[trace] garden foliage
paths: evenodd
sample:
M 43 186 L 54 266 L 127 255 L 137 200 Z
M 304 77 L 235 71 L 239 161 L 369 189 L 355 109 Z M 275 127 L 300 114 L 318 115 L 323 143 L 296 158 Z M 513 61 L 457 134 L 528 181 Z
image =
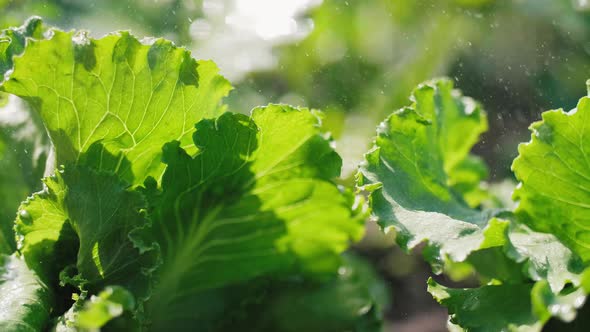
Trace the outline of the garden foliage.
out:
M 566 113 L 560 110 L 543 113 L 543 121 L 532 124 L 532 141 L 522 145 L 512 167 L 519 182 L 513 198 L 519 203 L 515 211 L 502 206 L 483 182 L 488 170 L 480 159 L 470 154 L 471 149 L 487 126 L 486 115 L 478 103 L 454 90 L 450 81 L 438 80 L 419 85 L 412 95 L 412 105 L 394 112 L 378 126 L 374 146 L 366 155 L 357 175 L 358 190 L 371 192 L 372 213 L 384 232 L 396 231 L 398 245 L 407 251 L 425 242 L 423 253 L 435 272 L 452 274 L 467 264 L 481 279 L 482 287 L 473 289 L 456 289 L 444 287 L 433 280 L 428 280 L 428 291 L 450 312 L 450 323 L 469 331 L 539 331 L 552 316 L 567 322 L 574 320 L 577 310 L 584 304 L 590 280 L 586 269 L 588 257 L 587 226 L 589 221 L 587 213 L 587 182 L 590 175 L 585 151 L 590 130 L 586 126 L 590 113 L 588 97 L 582 98 L 576 110 Z
M 42 189 L 22 202 L 13 228 L 3 222 L 0 285 L 2 291 L 0 330 L 31 331 L 46 329 L 61 331 L 90 329 L 166 331 L 172 326 L 178 330 L 193 330 L 196 325 L 208 330 L 244 329 L 337 331 L 344 329 L 371 330 L 379 327 L 379 300 L 373 286 L 380 283 L 363 261 L 342 253 L 363 235 L 366 209 L 362 198 L 335 184 L 341 168 L 341 158 L 333 151 L 331 137 L 321 132 L 321 112 L 282 105 L 270 105 L 253 110 L 250 116 L 225 112 L 221 100 L 231 88 L 211 61 L 194 61 L 189 52 L 163 39 L 138 40 L 125 31 L 94 40 L 82 32 L 66 32 L 45 28 L 41 21 L 33 18 L 23 27 L 5 31 L 0 42 L 3 92 L 23 99 L 30 108 L 20 109 L 41 122 L 49 138 L 40 149 L 51 150 L 54 163 L 48 163 Z M 344 298 L 337 306 L 330 303 L 331 297 Z
M 93 40 L 83 31 L 66 32 L 48 28 L 36 17 L 21 27 L 5 30 L 0 36 L 0 154 L 0 166 L 4 164 L 0 196 L 0 331 L 80 331 L 100 329 L 107 331 L 158 331 L 175 330 L 380 331 L 381 312 L 386 303 L 383 285 L 366 262 L 346 250 L 362 237 L 369 212 L 385 232 L 395 232 L 398 245 L 407 251 L 419 247 L 435 272 L 458 276 L 466 269 L 479 277 L 480 287 L 462 289 L 443 286 L 432 279 L 425 282 L 431 295 L 449 310 L 451 328 L 472 331 L 540 331 L 545 324 L 573 323 L 590 290 L 590 213 L 590 142 L 590 98 L 584 97 L 573 112 L 549 111 L 531 127 L 532 141 L 521 145 L 512 169 L 519 183 L 514 193 L 515 209 L 504 205 L 485 181 L 488 171 L 484 161 L 470 152 L 487 128 L 486 114 L 479 103 L 455 91 L 450 80 L 438 79 L 419 85 L 412 94 L 411 105 L 394 112 L 378 126 L 376 138 L 356 176 L 356 190 L 337 185 L 342 163 L 329 134 L 322 132 L 320 111 L 275 104 L 253 109 L 249 116 L 227 112 L 222 100 L 232 89 L 211 61 L 195 61 L 189 52 L 164 39 L 138 39 L 124 31 Z

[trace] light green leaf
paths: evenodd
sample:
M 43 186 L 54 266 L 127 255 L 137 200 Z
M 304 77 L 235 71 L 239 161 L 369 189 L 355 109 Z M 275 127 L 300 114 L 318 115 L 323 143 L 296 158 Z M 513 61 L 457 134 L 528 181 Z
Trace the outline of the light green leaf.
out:
M 14 255 L 10 256 L 0 255 L 0 331 L 28 332 L 34 332 L 41 331 L 47 324 L 50 316 L 53 297 L 51 290 L 38 277 L 33 271 L 29 269 L 23 260 Z
M 86 332 L 107 331 L 141 331 L 138 318 L 134 315 L 136 312 L 136 303 L 132 294 L 123 288 L 118 286 L 108 286 L 97 295 L 93 295 L 88 298 L 88 294 L 85 290 L 79 294 L 74 294 L 73 298 L 75 301 L 68 311 L 54 320 L 54 325 L 51 329 L 51 332 Z
M 452 169 L 452 176 L 449 183 L 457 192 L 462 193 L 465 201 L 470 207 L 477 207 L 493 198 L 491 194 L 487 189 L 482 187 L 482 179 L 488 178 L 488 170 L 484 161 L 476 156 L 470 155 Z
M 281 105 L 271 105 L 253 110 L 251 118 L 241 115 L 228 113 L 215 120 L 204 120 L 197 124 L 194 142 L 200 152 L 193 159 L 176 143 L 167 144 L 164 149 L 164 161 L 168 165 L 162 181 L 162 192 L 158 194 L 152 181 L 145 190 L 152 203 L 154 220 L 153 235 L 162 248 L 163 262 L 153 296 L 147 304 L 148 316 L 153 319 L 154 329 L 179 319 L 190 320 L 192 316 L 186 301 L 203 290 L 226 285 L 272 272 L 298 272 L 323 275 L 335 273 L 340 263 L 339 254 L 362 236 L 364 216 L 361 203 L 352 210 L 354 196 L 340 191 L 331 179 L 338 175 L 341 165 L 340 159 L 330 146 L 330 141 L 320 134 L 319 120 L 314 112 Z
M 132 294 L 125 289 L 119 286 L 108 286 L 97 295 L 93 295 L 88 298 L 88 294 L 85 290 L 78 294 L 74 294 L 73 298 L 75 301 L 68 311 L 55 319 L 54 325 L 51 329 L 52 332 L 82 332 L 109 331 L 141 331 L 138 320 L 134 315 L 136 307 L 136 302 Z
M 436 84 L 436 90 L 418 88 L 414 95 L 416 111 L 430 121 L 433 128 L 429 130 L 430 134 L 434 134 L 433 141 L 437 143 L 441 153 L 444 170 L 448 177 L 447 182 L 450 187 L 463 194 L 467 194 L 472 190 L 478 189 L 479 185 L 487 176 L 487 166 L 479 158 L 469 154 L 474 144 L 478 142 L 481 134 L 487 131 L 488 127 L 486 114 L 478 103 L 471 98 L 462 96 L 458 90 L 453 90 L 453 83 L 448 80 L 438 80 Z M 470 182 L 471 186 L 465 185 Z M 471 176 L 469 180 L 464 179 Z
M 24 50 L 26 43 L 26 39 L 29 38 L 41 39 L 43 37 L 43 33 L 45 29 L 40 18 L 36 17 L 32 17 L 27 20 L 23 26 L 16 28 L 12 28 L 0 31 L 0 77 L 0 81 L 3 81 L 5 75 L 13 69 L 13 57 L 21 54 Z
M 85 32 L 64 32 L 52 29 L 50 39 L 44 40 L 29 39 L 23 56 L 13 58 L 14 66 L 1 88 L 26 100 L 40 115 L 54 145 L 58 164 L 81 163 L 99 170 L 114 171 L 126 181 L 134 185 L 142 183 L 148 175 L 159 179 L 165 166 L 160 162 L 161 147 L 165 141 L 178 140 L 193 155 L 197 149 L 190 144 L 190 137 L 194 129 L 193 124 L 200 119 L 218 115 L 222 110 L 218 102 L 228 93 L 230 86 L 226 80 L 217 74 L 217 67 L 210 61 L 195 61 L 187 50 L 175 46 L 170 42 L 163 39 L 139 41 L 126 32 L 110 35 L 98 40 L 87 37 Z
M 96 329 L 101 327 L 110 321 L 120 316 L 125 312 L 134 310 L 136 305 L 133 295 L 123 288 L 116 286 L 106 288 L 97 295 L 91 297 L 86 303 L 84 307 L 77 315 L 75 319 L 75 324 L 79 327 L 85 329 Z
M 520 202 L 516 210 L 517 216 L 535 230 L 553 234 L 566 244 L 585 261 L 590 260 L 590 194 L 590 158 L 587 153 L 590 149 L 590 144 L 587 139 L 590 135 L 590 99 L 586 97 L 580 100 L 576 110 L 566 113 L 562 110 L 551 111 L 543 113 L 543 120 L 532 124 L 530 128 L 532 132 L 531 142 L 519 145 L 519 155 L 511 166 L 520 183 L 513 197 Z

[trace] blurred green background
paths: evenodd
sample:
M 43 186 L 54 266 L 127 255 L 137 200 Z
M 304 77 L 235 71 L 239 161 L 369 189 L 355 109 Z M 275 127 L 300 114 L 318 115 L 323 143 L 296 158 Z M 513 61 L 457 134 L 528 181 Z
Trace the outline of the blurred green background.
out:
M 191 49 L 196 58 L 214 60 L 235 87 L 227 100 L 230 111 L 247 112 L 255 106 L 272 102 L 281 102 L 321 109 L 326 113 L 325 124 L 337 140 L 337 147 L 344 160 L 343 178 L 349 185 L 356 166 L 371 143 L 375 127 L 392 111 L 409 103 L 408 97 L 417 83 L 439 76 L 449 76 L 463 93 L 481 102 L 488 113 L 491 128 L 474 151 L 490 164 L 490 183 L 499 183 L 511 178 L 510 167 L 518 143 L 528 140 L 528 125 L 539 118 L 542 111 L 557 108 L 571 109 L 586 92 L 585 80 L 590 77 L 590 2 L 585 0 L 223 0 L 52 0 L 48 1 L 0 0 L 0 28 L 21 25 L 30 15 L 39 15 L 52 25 L 65 29 L 88 29 L 95 38 L 119 29 L 130 30 L 137 36 L 163 36 Z M 369 223 L 368 236 L 355 249 L 371 262 L 391 289 L 392 303 L 386 313 L 386 330 L 405 331 L 444 331 L 447 317 L 426 292 L 425 281 L 431 270 L 419 259 L 419 253 L 407 255 L 395 249 L 392 238 L 383 236 Z M 3 176 L 0 194 L 0 218 L 11 218 L 19 203 L 36 185 Z M 1 164 L 5 170 L 17 166 L 19 156 L 3 145 L 0 137 Z M 511 190 L 509 184 L 499 188 L 508 196 Z

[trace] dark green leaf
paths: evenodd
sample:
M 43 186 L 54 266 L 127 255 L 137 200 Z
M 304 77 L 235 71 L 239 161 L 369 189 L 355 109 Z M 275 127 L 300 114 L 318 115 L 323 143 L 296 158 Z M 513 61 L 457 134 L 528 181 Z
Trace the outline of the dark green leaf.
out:
M 330 141 L 321 136 L 317 115 L 307 110 L 278 105 L 253 110 L 252 118 L 228 113 L 215 120 L 204 120 L 197 124 L 194 142 L 200 152 L 193 158 L 174 142 L 164 147 L 164 161 L 168 165 L 162 181 L 162 192 L 158 193 L 151 182 L 146 189 L 146 196 L 151 198 L 154 218 L 153 235 L 162 248 L 163 261 L 154 295 L 148 304 L 149 317 L 154 320 L 155 329 L 179 320 L 190 320 L 192 314 L 186 302 L 204 290 L 250 279 L 267 273 L 290 272 L 324 275 L 334 274 L 340 263 L 339 254 L 362 235 L 364 214 L 360 203 L 352 210 L 354 196 L 340 191 L 331 179 L 338 175 L 342 162 L 330 146 Z
M 532 288 L 532 284 L 498 285 L 490 285 L 475 289 L 454 289 L 443 287 L 431 279 L 428 282 L 428 290 L 438 302 L 448 308 L 452 323 L 456 324 L 468 331 L 478 332 L 517 331 L 540 331 L 542 324 L 533 313 L 530 294 Z
M 52 177 L 45 180 L 47 187 L 43 192 L 36 194 L 21 206 L 17 223 L 17 232 L 22 238 L 20 250 L 29 264 L 48 280 L 56 281 L 57 273 L 69 265 L 75 265 L 82 281 L 88 289 L 97 290 L 111 284 L 118 284 L 126 286 L 141 298 L 147 296 L 149 283 L 148 276 L 155 263 L 154 253 L 150 244 L 136 242 L 130 234 L 150 225 L 145 215 L 141 210 L 147 207 L 142 195 L 131 190 L 114 175 L 98 172 L 82 167 L 67 167 Z

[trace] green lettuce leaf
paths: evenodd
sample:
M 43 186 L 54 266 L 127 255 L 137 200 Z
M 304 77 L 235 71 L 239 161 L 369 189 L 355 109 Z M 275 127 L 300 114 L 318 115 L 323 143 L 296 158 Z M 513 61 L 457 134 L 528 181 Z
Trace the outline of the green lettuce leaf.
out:
M 67 189 L 63 179 L 57 175 L 43 179 L 45 189 L 33 195 L 21 204 L 14 226 L 18 240 L 17 246 L 19 251 L 23 256 L 29 267 L 35 271 L 46 282 L 57 282 L 57 276 L 66 265 L 75 263 L 78 245 L 77 238 L 71 226 L 67 221 L 67 213 L 64 208 Z
M 291 332 L 300 331 L 314 331 L 321 332 L 336 331 L 376 332 L 382 330 L 380 313 L 387 304 L 387 289 L 371 267 L 359 258 L 351 255 L 346 255 L 337 277 L 333 280 L 323 284 L 317 285 L 307 283 L 296 283 L 283 285 L 283 291 L 268 303 L 266 313 L 272 317 L 274 326 L 268 330 Z
M 395 112 L 379 125 L 374 148 L 365 156 L 366 162 L 361 166 L 357 178 L 360 189 L 372 192 L 371 196 L 373 212 L 382 228 L 387 231 L 393 227 L 397 232 L 397 240 L 402 248 L 409 250 L 424 241 L 428 241 L 429 247 L 427 260 L 440 267 L 446 255 L 455 261 L 464 261 L 470 252 L 481 247 L 484 241 L 484 228 L 489 218 L 489 214 L 470 208 L 463 195 L 477 189 L 463 186 L 465 174 L 469 170 L 464 165 L 468 162 L 470 149 L 486 126 L 485 114 L 474 101 L 460 96 L 449 81 L 443 80 L 424 84 L 416 89 L 412 97 L 413 105 Z M 503 229 L 491 229 L 488 231 L 502 233 Z M 479 178 L 480 174 L 474 170 L 473 177 Z M 456 190 L 455 185 L 459 185 L 462 191 Z
M 553 315 L 564 322 L 571 322 L 577 317 L 577 310 L 581 308 L 586 301 L 588 289 L 584 287 L 572 287 L 565 289 L 561 292 L 557 293 L 554 292 L 547 281 L 540 281 L 534 285 L 531 296 L 532 298 L 533 311 L 542 322 L 547 322 Z M 585 279 L 584 283 L 589 282 L 587 272 L 581 276 Z
M 127 290 L 119 286 L 108 286 L 96 295 L 88 296 L 88 291 L 83 291 L 79 294 L 73 294 L 74 303 L 67 312 L 60 316 L 55 321 L 51 331 L 56 332 L 88 332 L 100 330 L 103 331 L 139 331 L 138 321 L 133 317 L 133 313 L 136 308 L 136 302 L 134 296 Z
M 40 331 L 45 328 L 48 322 L 52 308 L 53 295 L 50 289 L 40 279 L 33 271 L 29 269 L 24 261 L 15 255 L 10 256 L 0 255 L 0 330 L 4 331 L 35 332 Z
M 520 202 L 516 210 L 518 217 L 535 230 L 553 234 L 566 244 L 585 261 L 590 260 L 590 232 L 588 228 L 590 224 L 590 165 L 588 156 L 586 151 L 590 149 L 587 138 L 590 134 L 590 98 L 584 97 L 579 102 L 576 109 L 567 113 L 562 110 L 551 111 L 543 113 L 543 120 L 532 124 L 530 128 L 532 132 L 531 142 L 519 145 L 519 155 L 511 166 L 520 183 L 513 197 Z
M 55 176 L 45 180 L 47 187 L 43 192 L 36 194 L 21 206 L 17 222 L 17 232 L 21 236 L 20 251 L 29 265 L 47 280 L 55 283 L 58 273 L 70 265 L 74 266 L 79 275 L 80 287 L 91 290 L 98 290 L 110 284 L 119 284 L 131 290 L 140 298 L 148 297 L 149 281 L 149 274 L 156 263 L 154 247 L 134 239 L 132 233 L 150 225 L 144 211 L 148 206 L 141 194 L 131 190 L 114 175 L 95 171 L 81 166 L 75 167 L 71 166 L 57 172 Z
M 274 104 L 254 110 L 251 117 L 229 113 L 218 117 L 224 108 L 219 103 L 231 88 L 211 62 L 193 60 L 189 52 L 162 39 L 139 41 L 125 31 L 94 40 L 84 32 L 45 31 L 38 19 L 24 27 L 3 32 L 0 41 L 1 90 L 28 103 L 48 133 L 55 153 L 43 188 L 20 205 L 15 226 L 18 251 L 24 258 L 18 261 L 57 293 L 51 319 L 55 331 L 140 329 L 167 330 L 173 323 L 193 329 L 203 316 L 194 312 L 198 306 L 212 302 L 208 295 L 263 277 L 291 285 L 283 300 L 276 299 L 275 327 L 289 331 L 282 319 L 289 315 L 287 301 L 324 302 L 337 295 L 348 298 L 330 311 L 316 306 L 308 314 L 317 316 L 310 328 L 323 331 L 322 325 L 336 331 L 343 325 L 373 330 L 379 326 L 378 306 L 363 274 L 343 267 L 341 253 L 362 236 L 367 209 L 362 198 L 336 185 L 334 179 L 340 175 L 341 159 L 334 151 L 330 137 L 321 133 L 320 112 Z M 326 313 L 331 323 L 324 325 L 320 312 Z M 49 310 L 40 329 L 48 325 Z M 151 277 L 159 263 L 155 280 Z
M 413 105 L 395 112 L 379 126 L 375 146 L 366 156 L 366 163 L 361 166 L 358 175 L 358 188 L 370 191 L 373 212 L 382 228 L 386 231 L 392 228 L 397 231 L 397 241 L 403 249 L 409 250 L 424 242 L 428 242 L 423 254 L 437 272 L 441 272 L 446 262 L 468 262 L 475 266 L 476 270 L 488 278 L 509 281 L 521 280 L 525 277 L 534 280 L 548 279 L 553 290 L 559 292 L 569 281 L 578 285 L 583 266 L 578 257 L 551 235 L 534 232 L 524 226 L 510 221 L 513 217 L 509 213 L 503 212 L 504 219 L 489 218 L 498 211 L 473 209 L 466 203 L 465 192 L 452 185 L 474 181 L 459 180 L 466 177 L 474 179 L 485 173 L 481 167 L 466 167 L 466 165 L 478 165 L 481 161 L 469 155 L 469 150 L 485 126 L 484 115 L 475 102 L 460 95 L 447 80 L 430 82 L 419 86 L 412 97 Z M 467 177 L 469 168 L 474 171 Z
M 193 158 L 175 142 L 164 146 L 164 160 L 167 165 L 160 193 L 152 180 L 146 184 L 146 195 L 151 201 L 153 220 L 153 237 L 161 246 L 163 262 L 158 274 L 153 296 L 147 304 L 147 311 L 155 329 L 162 328 L 174 321 L 190 321 L 194 315 L 189 309 L 196 296 L 206 290 L 250 279 L 264 274 L 287 272 L 321 276 L 334 274 L 340 263 L 340 253 L 362 236 L 364 214 L 360 203 L 353 208 L 354 196 L 343 192 L 330 180 L 340 174 L 341 160 L 330 146 L 331 142 L 320 134 L 318 112 L 281 105 L 271 105 L 254 110 L 250 119 L 243 115 L 226 113 L 216 120 L 204 120 L 198 123 L 193 143 L 199 148 L 199 153 Z
M 576 312 L 585 303 L 588 290 L 587 284 L 590 280 L 590 273 L 586 272 L 582 273 L 583 287 L 568 287 L 559 292 L 554 292 L 546 280 L 542 280 L 536 283 L 493 284 L 471 289 L 455 289 L 444 287 L 429 278 L 428 285 L 428 290 L 440 304 L 447 307 L 451 316 L 450 323 L 455 324 L 468 331 L 531 331 L 541 331 L 544 325 L 553 317 L 557 317 L 563 322 L 572 322 L 576 317 Z
M 467 331 L 482 332 L 511 331 L 529 332 L 541 330 L 542 324 L 532 311 L 531 294 L 532 284 L 515 284 L 489 285 L 474 289 L 453 289 L 442 286 L 429 278 L 428 285 L 428 290 L 440 304 L 448 308 L 451 318 L 450 322 L 460 326 Z
M 198 296 L 199 301 L 194 301 L 192 307 L 193 321 L 185 322 L 177 319 L 174 326 L 177 331 L 192 331 L 196 325 L 207 331 L 280 331 L 284 332 L 297 331 L 314 331 L 329 332 L 352 331 L 358 332 L 381 331 L 382 311 L 389 301 L 387 289 L 383 282 L 368 263 L 361 258 L 345 252 L 338 274 L 328 280 L 320 281 L 299 277 L 275 278 L 263 277 L 222 288 L 206 291 Z
M 581 259 L 554 236 L 555 235 L 536 232 L 532 230 L 524 225 L 514 225 L 509 234 L 509 239 L 513 249 L 507 249 L 508 253 L 507 255 L 517 262 L 523 262 L 524 274 L 533 281 L 546 281 L 551 290 L 556 293 L 560 292 L 566 285 L 571 284 L 576 287 L 583 285 L 583 274 L 585 266 Z
M 217 68 L 211 61 L 195 61 L 187 50 L 175 46 L 170 42 L 162 39 L 139 41 L 128 33 L 122 32 L 97 39 L 89 38 L 85 32 L 65 32 L 51 29 L 48 40 L 28 39 L 23 56 L 7 58 L 14 63 L 0 89 L 25 99 L 41 117 L 55 148 L 57 164 L 83 164 L 99 170 L 113 171 L 131 184 L 140 184 L 149 176 L 160 178 L 164 168 L 160 161 L 162 143 L 177 139 L 193 155 L 197 149 L 189 143 L 194 128 L 193 124 L 200 119 L 216 116 L 223 110 L 219 103 L 231 87 L 225 79 L 217 74 Z
M 424 255 L 437 274 L 465 261 L 481 276 L 498 284 L 493 290 L 515 287 L 515 296 L 525 297 L 514 301 L 530 301 L 532 281 L 546 283 L 552 294 L 558 297 L 566 288 L 579 289 L 584 265 L 576 253 L 566 247 L 556 236 L 537 232 L 521 224 L 510 211 L 474 209 L 468 201 L 483 192 L 482 200 L 488 194 L 473 186 L 486 173 L 479 160 L 469 155 L 469 150 L 485 127 L 478 107 L 470 106 L 473 102 L 460 96 L 447 81 L 435 81 L 418 87 L 414 93 L 412 106 L 396 111 L 379 126 L 375 146 L 366 156 L 366 161 L 360 168 L 357 179 L 359 190 L 370 192 L 374 217 L 385 231 L 396 230 L 398 244 L 407 251 L 425 242 Z M 541 327 L 547 320 L 528 314 L 526 321 L 510 318 L 506 325 Z M 453 297 L 457 305 L 468 305 L 469 297 Z M 481 297 L 481 305 L 493 307 L 494 295 L 488 299 Z M 458 320 L 456 324 L 468 329 L 470 322 Z M 446 289 L 450 292 L 460 292 L 460 290 Z M 550 311 L 550 316 L 560 315 Z M 505 322 L 497 322 L 504 327 Z M 491 218 L 496 215 L 503 218 Z
M 39 39 L 43 38 L 43 34 L 46 29 L 43 25 L 41 19 L 37 17 L 32 17 L 27 20 L 23 26 L 16 28 L 11 28 L 1 31 L 0 32 L 0 77 L 5 78 L 4 76 L 12 71 L 14 63 L 12 58 L 23 53 L 26 43 L 27 38 Z

